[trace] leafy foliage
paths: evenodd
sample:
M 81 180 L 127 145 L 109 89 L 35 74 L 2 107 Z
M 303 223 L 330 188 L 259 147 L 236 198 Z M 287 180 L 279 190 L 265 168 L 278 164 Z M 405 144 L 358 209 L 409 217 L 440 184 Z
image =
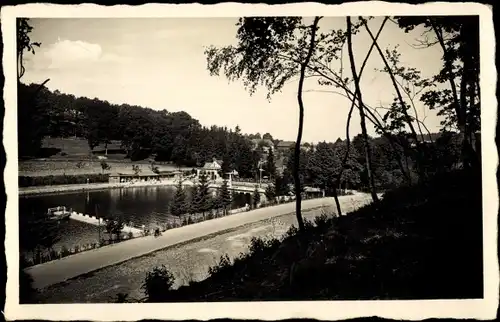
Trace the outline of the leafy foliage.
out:
M 108 233 L 110 241 L 111 240 L 113 240 L 113 235 L 117 236 L 116 237 L 116 241 L 121 239 L 122 230 L 124 229 L 125 223 L 123 219 L 124 218 L 119 217 L 113 218 L 115 217 L 111 217 L 106 220 L 105 227 L 107 233 Z
M 260 202 L 261 198 L 259 190 L 256 187 L 254 191 L 253 190 L 252 200 L 252 204 L 253 208 L 257 208 Z
M 224 214 L 227 214 L 228 210 L 231 206 L 232 196 L 231 198 L 231 193 L 229 189 L 227 180 L 224 180 L 219 190 L 218 199 L 218 205 L 223 208 Z
M 104 171 L 107 171 L 111 169 L 111 166 L 104 160 L 102 160 L 100 164 L 101 164 L 101 167 L 104 174 Z
M 298 63 L 283 61 L 283 53 L 296 54 L 295 49 L 292 45 L 298 40 L 295 31 L 300 25 L 302 19 L 297 17 L 246 17 L 239 19 L 237 25 L 238 29 L 237 33 L 238 45 L 219 48 L 211 46 L 205 52 L 207 57 L 208 69 L 212 75 L 218 75 L 222 71 L 227 78 L 232 81 L 239 79 L 243 80 L 245 88 L 252 94 L 256 91 L 258 86 L 262 85 L 268 89 L 268 98 L 282 88 L 286 81 L 298 73 Z
M 141 169 L 138 165 L 132 165 L 132 170 L 136 176 L 139 175 L 142 170 Z
M 272 149 L 269 149 L 269 150 L 266 162 L 264 168 L 265 172 L 268 176 L 273 177 L 276 175 L 276 166 L 274 157 L 274 153 Z
M 204 214 L 212 209 L 212 198 L 209 189 L 209 184 L 208 179 L 206 175 L 201 175 L 199 184 L 196 188 L 194 193 L 194 197 L 192 203 L 192 212 L 194 213 L 198 212 Z
M 22 85 L 18 86 L 18 109 L 17 118 L 19 130 L 18 133 L 18 143 L 19 149 L 18 153 L 20 157 L 25 157 L 30 155 L 37 154 L 40 150 L 43 138 L 48 134 L 49 120 L 48 110 L 50 109 L 50 102 L 47 100 L 45 95 L 48 91 L 44 86 L 39 92 L 38 85 L 31 84 L 33 85 L 26 86 Z
M 18 79 L 21 79 L 25 72 L 25 69 L 23 65 L 23 55 L 25 51 L 35 54 L 35 47 L 40 47 L 41 43 L 39 42 L 32 42 L 29 35 L 33 31 L 33 27 L 29 23 L 29 18 L 16 18 L 17 40 L 17 49 L 18 71 Z
M 171 214 L 175 216 L 179 216 L 186 213 L 186 194 L 182 184 L 181 180 L 177 185 L 173 200 L 171 205 L 170 212 Z
M 440 46 L 443 53 L 442 60 L 443 66 L 440 72 L 432 77 L 431 81 L 442 86 L 429 86 L 419 99 L 431 109 L 437 110 L 439 115 L 444 116 L 443 130 L 457 129 L 463 135 L 463 146 L 462 155 L 465 166 L 479 166 L 478 157 L 479 151 L 475 151 L 470 138 L 480 131 L 480 124 L 479 43 L 479 20 L 477 16 L 434 16 L 432 17 L 394 17 L 398 24 L 405 32 L 409 32 L 418 27 L 424 27 L 426 38 L 418 40 L 420 47 Z
M 274 184 L 268 184 L 268 185 L 265 190 L 265 195 L 267 200 L 273 202 L 276 196 L 276 189 Z
M 175 280 L 173 274 L 169 271 L 165 265 L 155 267 L 152 271 L 148 272 L 144 281 L 141 287 L 148 299 L 147 302 L 162 302 L 170 300 L 169 292 L 174 284 Z

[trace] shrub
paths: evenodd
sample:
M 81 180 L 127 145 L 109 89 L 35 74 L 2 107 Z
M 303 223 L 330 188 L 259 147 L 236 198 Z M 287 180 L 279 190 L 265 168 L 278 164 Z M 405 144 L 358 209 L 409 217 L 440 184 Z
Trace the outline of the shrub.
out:
M 152 271 L 147 273 L 145 280 L 141 287 L 148 299 L 148 302 L 160 302 L 168 300 L 169 296 L 169 292 L 174 284 L 175 279 L 172 273 L 167 269 L 165 265 L 160 265 L 162 266 L 155 267 Z
M 33 265 L 32 260 L 25 255 L 26 254 L 21 254 L 20 257 L 20 268 L 22 269 Z
M 263 253 L 265 250 L 270 248 L 279 244 L 279 240 L 275 238 L 272 238 L 267 240 L 261 239 L 263 238 L 252 237 L 249 248 L 248 256 L 257 256 Z
M 209 267 L 208 272 L 210 276 L 212 276 L 221 272 L 226 269 L 229 269 L 232 265 L 231 266 L 231 261 L 228 255 L 226 254 L 225 254 L 221 256 L 221 257 L 218 264 L 214 265 L 216 266 Z
M 292 225 L 285 234 L 285 238 L 291 237 L 297 235 L 298 231 L 299 232 L 298 228 L 293 225 Z
M 114 299 L 114 303 L 128 303 L 129 301 L 129 294 L 125 293 L 118 293 Z
M 38 176 L 19 176 L 18 181 L 19 187 L 45 186 L 54 185 L 83 184 L 87 184 L 87 178 L 89 183 L 103 183 L 109 181 L 109 174 L 87 174 L 85 175 L 60 175 Z
M 61 248 L 61 257 L 65 257 L 69 255 L 70 254 L 70 250 L 65 246 L 63 245 Z
M 53 249 L 50 249 L 49 252 L 49 258 L 52 260 L 60 257 L 60 256 L 59 252 Z
M 314 218 L 314 223 L 315 223 L 317 227 L 321 228 L 325 227 L 329 223 L 329 219 L 326 213 L 322 213 L 322 214 Z

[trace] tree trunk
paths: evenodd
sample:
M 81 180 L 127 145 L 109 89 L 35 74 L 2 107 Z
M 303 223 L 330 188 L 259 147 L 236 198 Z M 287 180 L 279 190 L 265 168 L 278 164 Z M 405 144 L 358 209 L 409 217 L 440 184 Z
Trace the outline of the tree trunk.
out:
M 356 89 L 355 95 L 354 99 L 358 98 L 358 107 L 360 116 L 362 133 L 365 145 L 365 152 L 366 168 L 370 186 L 370 190 L 372 198 L 375 203 L 378 203 L 379 201 L 375 188 L 375 184 L 372 169 L 371 148 L 369 143 L 368 138 L 365 119 L 364 108 L 361 91 L 360 92 L 359 80 L 357 76 L 355 65 L 353 52 L 352 47 L 351 22 L 350 17 L 347 17 L 347 37 L 349 57 L 351 68 L 352 73 Z
M 434 23 L 430 18 L 429 20 L 443 51 L 443 56 L 448 78 L 452 91 L 457 119 L 458 128 L 462 136 L 462 161 L 465 168 L 478 163 L 474 152 L 472 150 L 471 152 L 472 146 L 468 138 L 466 126 L 466 118 L 465 111 L 466 113 L 465 91 L 465 87 L 461 87 L 460 99 L 458 94 L 453 73 L 453 69 L 452 62 L 449 58 L 448 52 L 440 27 Z M 463 65 L 462 86 L 466 85 L 466 80 L 467 70 L 471 64 L 470 58 L 467 53 L 462 53 L 464 66 Z M 462 36 L 467 31 L 465 26 L 463 26 L 460 32 Z
M 302 197 L 301 193 L 302 187 L 300 179 L 300 148 L 303 131 L 304 112 L 304 108 L 302 96 L 303 87 L 307 65 L 308 65 L 314 50 L 315 43 L 316 29 L 318 23 L 320 19 L 319 17 L 315 17 L 311 29 L 311 38 L 308 53 L 301 65 L 299 82 L 298 85 L 298 92 L 297 97 L 299 108 L 299 123 L 296 143 L 295 144 L 293 178 L 294 176 L 296 203 L 296 214 L 299 231 L 303 232 L 305 229 L 301 211 L 301 205 Z
M 334 185 L 333 190 L 334 199 L 336 204 L 337 212 L 338 216 L 342 216 L 342 212 L 339 200 L 338 198 L 337 185 Z

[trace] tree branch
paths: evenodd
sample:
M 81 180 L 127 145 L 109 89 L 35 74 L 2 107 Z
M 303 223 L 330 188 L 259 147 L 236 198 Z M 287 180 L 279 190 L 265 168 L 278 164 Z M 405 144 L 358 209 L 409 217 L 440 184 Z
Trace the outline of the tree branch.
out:
M 376 193 L 375 188 L 375 184 L 372 170 L 371 157 L 371 150 L 370 145 L 368 141 L 363 104 L 362 96 L 360 88 L 359 79 L 356 70 L 353 51 L 352 47 L 351 22 L 351 18 L 346 16 L 347 26 L 347 36 L 348 50 L 352 76 L 353 77 L 356 89 L 355 96 L 359 103 L 359 111 L 361 122 L 362 134 L 364 138 L 365 148 L 366 167 L 368 176 L 370 183 L 371 196 L 374 202 L 378 204 L 379 199 Z
M 448 58 L 448 52 L 444 40 L 443 36 L 440 29 L 434 22 L 432 19 L 429 19 L 429 23 L 430 23 L 438 39 L 440 45 L 443 51 L 443 56 L 445 64 L 446 73 L 448 77 L 448 80 L 450 84 L 453 96 L 454 102 L 455 102 L 454 106 L 458 122 L 460 130 L 462 131 L 463 124 L 462 119 L 462 114 L 460 108 L 457 90 L 456 86 L 452 72 L 453 71 L 452 62 Z
M 364 24 L 366 30 L 374 42 L 378 52 L 382 59 L 386 67 L 394 87 L 402 108 L 402 111 L 406 118 L 406 121 L 409 127 L 413 137 L 417 141 L 418 141 L 416 132 L 413 126 L 411 119 L 408 114 L 405 107 L 405 103 L 403 99 L 394 75 L 389 65 L 385 56 L 380 47 L 376 41 L 371 31 L 366 22 Z

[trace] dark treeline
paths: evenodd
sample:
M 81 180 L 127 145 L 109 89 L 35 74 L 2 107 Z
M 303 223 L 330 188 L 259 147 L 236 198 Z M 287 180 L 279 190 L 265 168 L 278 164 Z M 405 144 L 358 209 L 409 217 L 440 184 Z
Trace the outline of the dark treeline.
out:
M 350 144 L 348 157 L 343 168 L 342 163 L 347 147 L 347 142 L 339 139 L 334 143 L 322 142 L 301 152 L 300 169 L 302 186 L 308 185 L 325 189 L 327 195 L 331 195 L 334 188 L 363 190 L 367 191 L 370 183 L 366 169 L 366 160 L 364 156 L 363 136 L 359 134 L 353 138 Z M 387 137 L 368 137 L 373 153 L 373 176 L 377 190 L 381 191 L 396 188 L 406 184 L 405 177 L 397 161 L 396 154 L 404 160 L 403 165 L 405 172 L 410 173 L 415 182 L 418 176 L 417 155 L 405 155 L 403 149 L 393 150 Z M 426 172 L 435 174 L 449 171 L 461 167 L 461 140 L 456 132 L 443 132 L 434 135 L 425 143 L 429 158 L 425 160 Z M 294 168 L 294 158 L 288 158 L 283 177 L 289 178 L 288 183 L 293 182 L 290 173 Z M 397 136 L 393 140 L 398 140 Z M 290 155 L 294 155 L 292 150 Z
M 134 161 L 152 157 L 157 161 L 171 161 L 178 165 L 191 166 L 198 166 L 215 158 L 225 160 L 227 169 L 236 169 L 242 177 L 254 177 L 257 172 L 257 162 L 259 157 L 253 150 L 253 144 L 249 137 L 243 135 L 238 127 L 231 129 L 215 126 L 205 127 L 185 112 L 156 111 L 152 109 L 124 104 L 118 105 L 94 98 L 77 97 L 57 91 L 51 92 L 45 86 L 40 89 L 33 103 L 28 104 L 24 98 L 29 97 L 40 87 L 36 84 L 26 85 L 21 83 L 19 87 L 19 153 L 20 157 L 36 156 L 40 149 L 44 137 L 80 137 L 86 139 L 91 150 L 100 144 L 106 145 L 112 141 L 119 141 L 128 158 Z

